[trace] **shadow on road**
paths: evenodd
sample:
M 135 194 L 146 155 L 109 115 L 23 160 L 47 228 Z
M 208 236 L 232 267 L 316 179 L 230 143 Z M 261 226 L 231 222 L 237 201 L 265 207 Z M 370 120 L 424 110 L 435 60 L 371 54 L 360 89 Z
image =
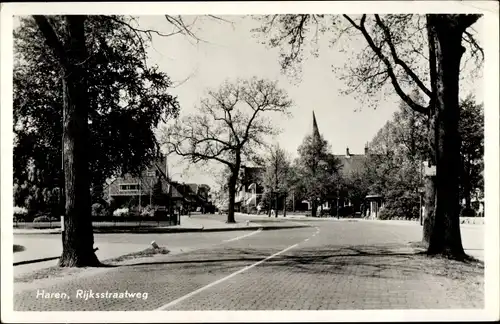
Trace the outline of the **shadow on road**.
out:
M 286 253 L 267 260 L 259 265 L 261 271 L 265 272 L 288 271 L 293 273 L 310 274 L 351 275 L 362 277 L 369 277 L 401 279 L 424 275 L 442 276 L 454 279 L 471 279 L 475 281 L 481 281 L 484 274 L 484 264 L 476 261 L 461 262 L 439 257 L 431 257 L 422 252 L 417 252 L 406 249 L 400 245 L 384 245 L 380 246 L 328 246 L 320 248 L 291 250 Z M 175 268 L 180 267 L 185 268 L 188 272 L 232 270 L 236 271 L 246 266 L 260 261 L 277 251 L 270 249 L 252 249 L 222 248 L 213 250 L 198 251 L 167 260 L 129 264 L 123 266 L 132 267 L 154 268 L 167 266 Z

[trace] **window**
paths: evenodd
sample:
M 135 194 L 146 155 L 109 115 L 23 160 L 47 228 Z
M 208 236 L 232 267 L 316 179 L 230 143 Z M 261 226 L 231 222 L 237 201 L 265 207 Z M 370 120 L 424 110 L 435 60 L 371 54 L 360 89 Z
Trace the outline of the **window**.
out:
M 152 177 L 157 176 L 156 172 L 154 171 L 148 171 L 147 174 L 147 176 Z
M 138 184 L 123 184 L 121 185 L 120 186 L 120 191 L 132 191 L 140 189 Z

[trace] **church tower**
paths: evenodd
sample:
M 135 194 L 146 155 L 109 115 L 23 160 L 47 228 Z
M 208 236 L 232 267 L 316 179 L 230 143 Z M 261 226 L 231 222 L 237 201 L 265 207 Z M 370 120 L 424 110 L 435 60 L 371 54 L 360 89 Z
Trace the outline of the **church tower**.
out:
M 316 119 L 314 111 L 313 112 L 313 125 L 312 134 L 313 138 L 315 141 L 319 141 L 321 138 L 319 130 Z

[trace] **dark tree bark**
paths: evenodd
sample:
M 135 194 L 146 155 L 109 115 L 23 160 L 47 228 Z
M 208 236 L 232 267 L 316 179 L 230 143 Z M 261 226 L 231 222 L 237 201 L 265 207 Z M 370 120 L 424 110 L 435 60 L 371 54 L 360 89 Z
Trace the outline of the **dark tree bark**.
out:
M 236 185 L 237 181 L 241 164 L 241 159 L 240 152 L 236 150 L 235 155 L 235 162 L 231 168 L 231 174 L 229 178 L 228 184 L 229 188 L 229 203 L 228 210 L 227 223 L 235 223 L 235 205 Z
M 271 192 L 269 193 L 268 206 L 269 204 L 268 211 L 268 217 L 271 217 L 272 201 L 272 197 L 273 193 Z
M 312 211 L 311 210 L 311 215 L 312 217 L 316 217 L 317 215 L 317 208 L 316 201 L 314 198 L 311 203 Z
M 424 225 L 424 241 L 428 238 L 428 254 L 440 254 L 456 258 L 463 258 L 465 254 L 462 246 L 459 221 L 460 210 L 459 203 L 460 149 L 460 139 L 458 130 L 459 112 L 459 79 L 461 58 L 465 50 L 461 43 L 463 32 L 479 18 L 474 15 L 427 15 L 427 26 L 429 37 L 429 42 L 435 51 L 435 73 L 431 80 L 435 97 L 433 115 L 429 116 L 433 122 L 435 158 L 437 171 L 435 181 L 434 219 L 430 221 L 433 225 L 426 234 Z
M 279 193 L 277 192 L 276 191 L 274 199 L 275 211 L 275 216 L 277 219 L 278 215 L 278 210 L 279 212 L 278 206 L 279 208 L 278 203 Z
M 434 227 L 435 209 L 435 198 L 434 200 L 436 194 L 435 189 L 435 176 L 427 176 L 424 178 L 425 192 L 425 201 L 424 199 L 425 212 L 423 216 L 423 243 L 426 248 L 429 248 L 430 239 L 433 227 Z
M 51 48 L 61 65 L 63 84 L 63 157 L 65 180 L 65 213 L 63 239 L 63 252 L 58 264 L 63 267 L 73 267 L 96 266 L 101 265 L 93 250 L 93 231 L 91 219 L 91 200 L 88 171 L 87 147 L 88 129 L 88 112 L 87 89 L 85 82 L 85 74 L 84 63 L 87 58 L 84 28 L 85 16 L 74 15 L 66 17 L 66 40 L 64 45 L 59 39 L 46 17 L 42 16 L 33 16 L 46 40 L 47 45 Z
M 283 199 L 283 217 L 286 217 L 287 207 L 287 195 L 285 192 Z
M 229 196 L 229 201 L 228 210 L 227 223 L 235 223 L 235 219 L 234 215 L 235 205 L 236 185 L 237 179 L 237 171 L 236 173 L 233 171 L 229 178 L 228 182 Z
M 87 57 L 85 42 L 84 27 L 85 18 L 81 16 L 67 16 L 67 31 L 69 48 L 67 53 L 71 64 L 63 69 L 63 97 L 64 103 L 63 142 L 66 204 L 65 231 L 63 241 L 63 252 L 59 262 L 60 266 L 75 267 L 100 265 L 93 249 L 93 231 L 91 219 L 91 202 L 89 188 L 88 161 L 87 157 L 88 121 L 88 106 L 83 64 Z

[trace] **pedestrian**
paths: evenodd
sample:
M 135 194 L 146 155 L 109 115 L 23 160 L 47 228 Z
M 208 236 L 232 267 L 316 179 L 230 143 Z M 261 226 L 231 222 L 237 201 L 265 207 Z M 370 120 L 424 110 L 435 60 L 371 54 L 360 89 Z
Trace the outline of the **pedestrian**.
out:
M 271 217 L 275 216 L 275 212 L 274 209 L 271 209 L 271 216 L 270 214 Z
M 260 214 L 262 208 L 261 204 L 258 204 L 257 207 L 257 215 L 261 215 Z

